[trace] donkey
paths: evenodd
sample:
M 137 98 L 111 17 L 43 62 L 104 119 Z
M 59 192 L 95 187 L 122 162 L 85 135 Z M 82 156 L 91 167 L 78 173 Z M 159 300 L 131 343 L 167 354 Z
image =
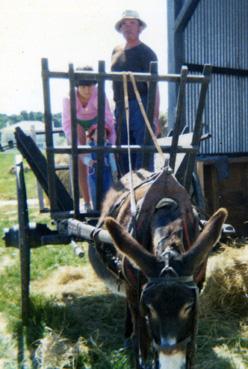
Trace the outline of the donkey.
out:
M 116 292 L 124 291 L 132 321 L 132 330 L 126 327 L 126 336 L 132 335 L 136 361 L 136 368 L 144 368 L 152 351 L 153 368 L 168 369 L 187 369 L 192 367 L 195 348 L 195 338 L 197 326 L 198 290 L 204 282 L 207 259 L 209 252 L 219 239 L 221 232 L 222 226 L 227 216 L 227 211 L 221 207 L 210 219 L 200 233 L 198 215 L 191 204 L 190 198 L 186 191 L 177 181 L 174 176 L 164 171 L 150 181 L 145 180 L 140 182 L 135 189 L 135 195 L 138 206 L 138 214 L 134 220 L 130 212 L 130 197 L 128 193 L 111 190 L 104 201 L 100 223 L 104 222 L 106 228 L 111 236 L 115 247 L 105 244 L 96 244 L 96 248 L 90 247 L 89 252 L 89 258 L 96 272 Z M 125 179 L 122 184 L 125 188 Z M 136 224 L 131 228 L 132 222 Z

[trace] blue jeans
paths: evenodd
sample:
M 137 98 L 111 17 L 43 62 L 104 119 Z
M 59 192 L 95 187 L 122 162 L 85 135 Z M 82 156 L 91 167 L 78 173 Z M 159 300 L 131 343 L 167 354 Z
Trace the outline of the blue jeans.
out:
M 129 100 L 129 114 L 130 136 L 130 145 L 139 145 L 143 146 L 145 138 L 145 122 L 136 99 L 132 99 L 134 100 Z M 125 110 L 122 104 L 120 105 L 117 103 L 116 105 L 115 114 L 117 126 L 117 137 L 120 138 L 118 143 L 122 145 L 127 145 L 127 131 Z M 141 168 L 143 163 L 143 153 L 139 152 L 132 152 L 131 156 L 132 168 L 133 170 L 137 170 Z M 121 153 L 119 156 L 120 162 L 119 160 L 121 174 L 123 175 L 129 171 L 128 160 L 128 155 L 125 153 Z M 149 170 L 153 171 L 154 167 L 153 158 L 153 154 L 150 154 L 149 166 Z M 147 98 L 142 96 L 142 102 L 146 110 Z
M 96 165 L 95 165 L 91 168 L 89 168 L 88 179 L 89 188 L 92 202 L 93 208 L 95 211 L 96 209 Z M 113 183 L 111 170 L 110 166 L 106 166 L 105 164 L 103 174 L 103 191 L 102 195 L 104 196 L 108 190 L 109 190 Z

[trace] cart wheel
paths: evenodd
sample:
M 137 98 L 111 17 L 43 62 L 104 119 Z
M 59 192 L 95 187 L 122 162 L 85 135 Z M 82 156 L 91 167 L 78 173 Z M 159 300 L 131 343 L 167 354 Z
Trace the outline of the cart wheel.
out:
M 22 158 L 18 157 L 16 160 L 16 179 L 17 189 L 18 211 L 19 235 L 20 264 L 21 276 L 21 305 L 22 319 L 24 324 L 26 324 L 28 320 L 29 312 L 29 293 L 30 271 L 30 262 L 29 227 L 29 221 L 27 201 L 26 188 L 25 183 L 23 163 Z

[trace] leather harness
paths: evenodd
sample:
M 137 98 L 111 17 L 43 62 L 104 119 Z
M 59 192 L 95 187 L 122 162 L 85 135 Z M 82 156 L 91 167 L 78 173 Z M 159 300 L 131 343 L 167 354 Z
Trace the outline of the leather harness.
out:
M 125 256 L 117 262 L 118 256 L 114 246 L 108 245 L 108 252 L 106 255 L 106 248 L 102 245 L 96 243 L 96 247 L 106 266 L 117 278 L 117 284 L 120 279 L 132 286 L 137 286 L 138 303 L 139 304 L 143 291 L 153 284 L 166 284 L 174 282 L 181 283 L 188 288 L 193 288 L 195 291 L 195 310 L 196 308 L 193 329 L 189 336 L 173 345 L 162 347 L 155 343 L 155 349 L 168 353 L 179 350 L 183 347 L 187 347 L 187 369 L 192 369 L 195 350 L 195 341 L 197 329 L 198 303 L 198 289 L 197 285 L 193 280 L 193 276 L 180 276 L 176 275 L 173 277 L 169 276 L 150 279 L 145 286 L 146 280 L 141 274 L 129 261 Z M 181 196 L 180 191 L 181 186 L 174 178 L 171 183 L 171 177 L 165 170 L 148 178 L 144 181 L 138 184 L 135 188 L 136 190 L 145 184 L 151 184 L 144 197 L 137 208 L 136 221 L 136 227 L 132 229 L 132 222 L 129 222 L 128 229 L 131 234 L 135 233 L 135 238 L 147 249 L 146 241 L 143 236 L 147 236 L 148 225 L 147 227 L 147 214 L 152 215 L 158 207 L 163 207 L 163 202 L 169 200 L 175 201 L 180 205 Z M 193 240 L 190 239 L 190 234 L 189 227 L 193 227 L 192 215 L 187 207 L 191 209 L 191 203 L 187 197 L 185 203 L 186 210 L 182 214 L 182 222 L 184 238 L 186 242 L 186 250 L 190 248 Z M 128 199 L 129 193 L 128 190 L 120 197 L 111 208 L 109 215 L 114 217 L 118 214 L 119 210 Z M 170 271 L 175 274 L 169 264 L 169 253 L 165 251 L 164 259 L 165 261 L 165 266 L 162 271 L 164 275 L 165 271 Z M 169 190 L 168 195 L 164 189 L 164 182 L 176 185 L 173 192 Z M 98 225 L 95 232 L 103 225 L 103 219 Z M 163 242 L 162 238 L 159 242 Z

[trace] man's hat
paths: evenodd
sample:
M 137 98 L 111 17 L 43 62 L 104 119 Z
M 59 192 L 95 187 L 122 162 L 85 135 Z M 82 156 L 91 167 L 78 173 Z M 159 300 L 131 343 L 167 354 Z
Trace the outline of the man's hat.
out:
M 142 31 L 147 26 L 145 22 L 141 19 L 137 11 L 131 10 L 125 10 L 122 15 L 122 18 L 115 24 L 115 28 L 119 33 L 120 31 L 121 25 L 123 21 L 123 20 L 128 19 L 137 19 L 139 21 Z

